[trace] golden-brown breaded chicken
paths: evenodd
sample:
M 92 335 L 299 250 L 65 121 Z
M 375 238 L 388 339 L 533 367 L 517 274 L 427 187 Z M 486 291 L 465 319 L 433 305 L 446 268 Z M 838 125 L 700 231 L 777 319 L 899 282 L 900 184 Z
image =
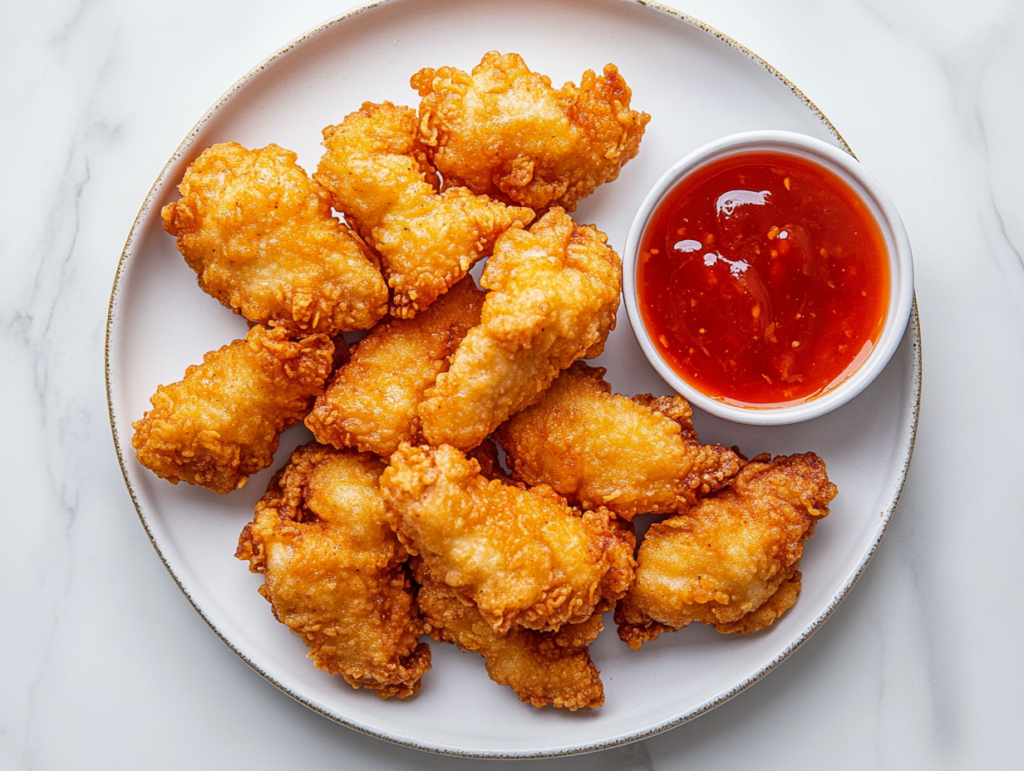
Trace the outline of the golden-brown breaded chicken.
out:
M 692 427 L 690 407 L 682 397 L 644 397 L 632 399 L 611 393 L 611 387 L 603 380 L 604 370 L 576 362 L 557 378 L 538 403 L 517 413 L 496 431 L 495 436 L 504 449 L 514 478 L 529 485 L 547 484 L 574 504 L 588 510 L 602 505 L 628 520 L 640 513 L 665 513 L 677 510 L 719 487 L 739 470 L 739 458 L 721 446 L 701 446 Z
M 521 227 L 533 220 L 533 212 L 479 196 L 462 187 L 437 193 L 435 176 L 417 139 L 415 111 L 389 103 L 373 104 L 368 102 L 338 125 L 323 129 L 325 153 L 313 178 L 330 192 L 334 206 L 373 248 L 379 252 L 392 294 L 391 314 L 406 318 L 428 307 L 434 300 L 465 275 L 476 261 L 490 253 L 497 237 L 511 227 Z
M 600 354 L 609 331 L 614 328 L 621 283 L 621 265 L 617 255 L 606 243 L 606 236 L 591 226 L 577 226 L 565 212 L 556 207 L 528 230 L 509 230 L 499 240 L 482 273 L 481 285 L 490 291 L 484 303 L 480 325 L 471 329 L 456 351 L 448 371 L 439 375 L 419 409 L 424 435 L 432 445 L 446 443 L 468 451 L 510 416 L 536 401 L 560 371 L 579 358 L 591 358 Z
M 281 432 L 301 421 L 312 407 L 330 372 L 334 346 L 326 335 L 316 335 L 294 342 L 283 328 L 268 329 L 257 324 L 244 338 L 205 355 L 203 364 L 187 367 L 183 381 L 159 386 L 151 401 L 154 408 L 132 425 L 135 430 L 132 443 L 140 463 L 173 483 L 183 480 L 224 494 L 244 485 L 249 475 L 271 465 Z
M 632 581 L 634 538 L 632 528 L 605 509 L 579 514 L 548 488 L 521 489 L 481 476 L 479 464 L 451 446 L 418 447 L 402 444 L 380 480 L 392 526 L 410 553 L 419 555 L 435 577 L 452 587 L 463 601 L 472 602 L 496 633 L 505 634 L 514 624 L 543 631 L 588 619 L 598 607 L 623 595 Z
M 798 566 L 805 539 L 812 535 L 816 521 L 828 515 L 828 505 L 838 490 L 828 479 L 824 462 L 812 453 L 772 459 L 767 455 L 759 456 L 739 471 L 728 487 L 702 500 L 687 511 L 650 526 L 639 552 L 635 584 L 616 609 L 617 634 L 635 650 L 664 631 L 679 629 L 694 621 L 715 626 L 719 632 L 745 634 L 768 626 L 794 603 L 801 587 Z
M 411 584 L 403 564 L 407 555 L 387 523 L 379 487 L 383 462 L 374 456 L 310 443 L 297 449 L 285 467 L 275 475 L 266 494 L 256 506 L 254 519 L 241 533 L 236 557 L 250 562 L 250 570 L 266 576 L 259 592 L 271 603 L 275 617 L 303 639 L 317 668 L 344 677 L 353 687 L 373 689 L 380 698 L 407 697 L 419 689 L 422 675 L 431 667 L 429 645 L 417 641 L 424 628 L 415 608 Z
M 521 701 L 540 707 L 550 704 L 571 710 L 600 707 L 604 700 L 603 686 L 587 647 L 603 629 L 599 613 L 580 624 L 564 625 L 556 632 L 540 632 L 513 626 L 504 636 L 499 636 L 475 609 L 461 601 L 453 589 L 432 579 L 422 566 L 413 570 L 421 587 L 417 594 L 417 604 L 426 625 L 426 631 L 436 641 L 454 644 L 463 651 L 479 653 L 485 658 L 487 672 L 494 682 L 511 687 Z
M 587 69 L 578 88 L 570 81 L 556 91 L 549 77 L 530 71 L 520 54 L 487 53 L 469 75 L 452 67 L 426 68 L 414 75 L 410 83 L 422 97 L 419 112 L 421 137 L 446 185 L 464 185 L 474 192 L 540 211 L 556 205 L 571 211 L 600 184 L 616 179 L 624 163 L 635 157 L 650 115 L 630 109 L 631 91 L 613 64 L 606 65 L 602 77 Z
M 419 441 L 421 437 L 417 409 L 427 389 L 434 385 L 438 373 L 447 369 L 448 359 L 471 327 L 479 323 L 484 293 L 475 287 L 472 276 L 466 276 L 427 309 L 411 319 L 389 319 L 378 324 L 355 348 L 348 364 L 336 371 L 325 393 L 320 397 L 305 423 L 319 441 L 339 447 L 351 446 L 383 456 L 390 456 L 403 441 Z
M 296 163 L 296 154 L 273 144 L 259 150 L 249 150 L 233 142 L 208 147 L 188 168 L 179 186 L 182 199 L 163 207 L 163 227 L 177 238 L 178 249 L 198 276 L 199 287 L 253 322 L 283 326 L 296 335 L 322 332 L 328 335 L 368 328 L 386 313 L 388 295 L 376 258 L 356 234 L 332 216 L 329 198 Z

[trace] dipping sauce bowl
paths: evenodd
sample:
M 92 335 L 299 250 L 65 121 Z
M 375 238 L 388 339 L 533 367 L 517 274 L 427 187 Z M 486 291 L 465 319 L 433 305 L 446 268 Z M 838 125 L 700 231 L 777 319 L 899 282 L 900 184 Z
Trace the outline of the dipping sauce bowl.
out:
M 623 257 L 623 291 L 628 318 L 643 352 L 666 382 L 703 411 L 737 422 L 759 425 L 796 423 L 823 415 L 855 397 L 884 369 L 902 339 L 913 304 L 913 267 L 910 243 L 897 211 L 884 191 L 852 156 L 816 138 L 784 131 L 758 131 L 732 135 L 711 143 L 686 156 L 666 172 L 643 201 L 631 225 Z

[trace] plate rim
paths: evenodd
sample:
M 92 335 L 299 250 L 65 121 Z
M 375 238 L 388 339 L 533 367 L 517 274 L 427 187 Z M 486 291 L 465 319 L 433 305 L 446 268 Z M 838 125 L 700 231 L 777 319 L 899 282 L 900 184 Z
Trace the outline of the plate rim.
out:
M 260 61 L 230 86 L 189 130 L 160 171 L 144 199 L 131 227 L 117 264 L 108 306 L 104 343 L 104 372 L 108 414 L 115 451 L 127 491 L 148 538 L 163 565 L 194 610 L 229 649 L 258 674 L 293 699 L 335 723 L 369 736 L 402 746 L 438 755 L 479 759 L 542 759 L 592 753 L 644 740 L 698 718 L 746 690 L 772 671 L 807 641 L 831 615 L 861 577 L 875 554 L 889 526 L 905 487 L 915 447 L 920 414 L 922 381 L 922 344 L 916 293 L 905 335 L 911 335 L 912 402 L 913 406 L 909 432 L 896 489 L 880 518 L 879 526 L 871 544 L 841 588 L 816 618 L 772 660 L 728 690 L 705 702 L 696 708 L 637 733 L 555 750 L 523 751 L 477 751 L 426 745 L 377 730 L 333 713 L 281 683 L 235 646 L 204 612 L 173 568 L 155 538 L 131 480 L 118 432 L 114 409 L 111 364 L 111 350 L 116 306 L 122 281 L 134 244 L 153 205 L 157 189 L 161 187 L 172 168 L 192 144 L 208 121 L 249 82 L 278 59 L 334 26 L 380 7 L 410 0 L 376 0 L 352 8 L 309 29 Z M 848 153 L 856 159 L 855 153 L 833 124 L 807 95 L 776 68 L 749 48 L 712 26 L 690 15 L 652 0 L 612 0 L 620 4 L 638 5 L 646 9 L 666 14 L 720 40 L 765 68 L 771 76 L 782 82 L 818 119 Z

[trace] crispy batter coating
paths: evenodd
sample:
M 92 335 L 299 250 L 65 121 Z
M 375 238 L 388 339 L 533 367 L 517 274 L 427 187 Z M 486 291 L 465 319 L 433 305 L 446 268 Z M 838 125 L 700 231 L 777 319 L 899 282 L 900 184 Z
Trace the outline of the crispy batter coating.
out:
M 527 230 L 510 230 L 500 239 L 482 274 L 481 285 L 490 291 L 484 303 L 481 324 L 471 329 L 456 351 L 448 372 L 440 374 L 419 409 L 424 434 L 431 445 L 446 443 L 468 451 L 510 416 L 536 401 L 559 373 L 577 359 L 599 356 L 609 331 L 614 328 L 621 283 L 621 263 L 615 252 L 606 245 L 606 236 L 591 226 L 577 226 L 564 211 L 555 208 Z
M 355 233 L 332 216 L 329 198 L 296 163 L 296 153 L 274 145 L 251 151 L 233 142 L 208 147 L 188 168 L 179 187 L 182 198 L 162 210 L 164 229 L 176 237 L 178 248 L 198 277 L 199 287 L 253 322 L 280 325 L 297 335 L 321 332 L 327 334 L 369 328 L 387 311 L 387 289 L 376 258 Z
M 245 337 L 204 356 L 203 364 L 187 367 L 183 381 L 160 387 L 151 399 L 153 409 L 132 425 L 135 430 L 132 443 L 140 463 L 175 484 L 181 480 L 224 494 L 244 485 L 250 475 L 270 465 L 282 431 L 301 421 L 312 407 L 330 372 L 334 345 L 326 335 L 315 335 L 296 342 L 290 339 L 285 329 L 254 326 Z
M 838 490 L 828 479 L 824 462 L 812 453 L 785 457 L 759 456 L 739 471 L 728 487 L 706 498 L 688 510 L 650 527 L 640 548 L 635 583 L 618 607 L 615 615 L 620 638 L 636 649 L 662 632 L 679 629 L 694 621 L 715 626 L 719 632 L 743 634 L 767 627 L 794 603 L 801 587 L 798 566 L 804 539 L 811 537 L 817 520 L 828 515 L 828 505 Z
M 497 635 L 476 609 L 462 602 L 453 589 L 433 579 L 421 563 L 413 572 L 421 587 L 417 594 L 417 603 L 426 625 L 426 630 L 435 641 L 454 644 L 463 651 L 479 653 L 485 658 L 487 672 L 495 683 L 511 686 L 521 701 L 540 707 L 550 704 L 571 710 L 600 707 L 604 701 L 603 685 L 588 652 L 589 645 L 603 629 L 600 613 L 579 624 L 565 625 L 555 632 L 540 632 L 513 626 L 505 636 Z
M 428 307 L 434 300 L 465 275 L 476 261 L 490 253 L 497 237 L 510 228 L 519 228 L 533 220 L 533 212 L 478 196 L 461 187 L 437 193 L 435 176 L 417 139 L 415 111 L 389 103 L 373 104 L 368 102 L 338 125 L 323 130 L 326 151 L 313 178 L 330 192 L 334 206 L 371 246 L 379 252 L 392 294 L 391 313 L 405 319 Z
M 557 378 L 538 403 L 517 413 L 497 430 L 495 436 L 504 449 L 514 478 L 529 485 L 547 484 L 572 503 L 588 510 L 602 505 L 628 520 L 640 513 L 662 513 L 675 511 L 719 487 L 739 470 L 739 460 L 733 452 L 719 446 L 701 446 L 692 428 L 690 405 L 680 397 L 655 397 L 648 395 L 632 399 L 611 393 L 611 386 L 603 380 L 604 370 L 576 362 Z
M 481 476 L 479 464 L 451 446 L 418 447 L 402 444 L 380 480 L 391 523 L 402 542 L 412 554 L 419 554 L 434 576 L 453 588 L 463 601 L 472 602 L 495 632 L 505 634 L 514 624 L 543 631 L 586 620 L 599 608 L 623 595 L 632 581 L 634 538 L 632 528 L 605 509 L 579 514 L 548 488 L 521 489 Z
M 631 91 L 613 64 L 606 65 L 602 77 L 587 69 L 578 88 L 570 81 L 556 91 L 549 77 L 530 71 L 520 55 L 488 52 L 469 75 L 453 67 L 425 68 L 413 76 L 411 84 L 423 98 L 419 107 L 420 135 L 446 185 L 464 185 L 474 192 L 540 211 L 558 205 L 570 212 L 600 184 L 616 179 L 624 163 L 635 157 L 650 115 L 630 109 Z
M 405 698 L 419 690 L 422 675 L 430 668 L 430 646 L 417 641 L 424 628 L 414 605 L 412 588 L 403 563 L 408 556 L 387 523 L 378 481 L 385 464 L 373 455 L 321 446 L 314 442 L 296 449 L 287 465 L 275 475 L 266 494 L 256 506 L 254 520 L 243 529 L 235 557 L 250 562 L 250 570 L 266 576 L 259 592 L 271 603 L 274 615 L 307 643 L 315 667 L 342 676 L 354 687 L 374 690 L 380 698 Z
M 471 276 L 466 276 L 426 310 L 411 319 L 389 319 L 378 324 L 354 349 L 350 362 L 336 371 L 324 395 L 320 397 L 305 423 L 319 441 L 339 447 L 349 446 L 387 456 L 391 455 L 403 441 L 418 441 L 422 438 L 417 410 L 426 390 L 434 385 L 438 373 L 447 369 L 448 359 L 471 327 L 479 323 L 484 293 L 476 288 Z

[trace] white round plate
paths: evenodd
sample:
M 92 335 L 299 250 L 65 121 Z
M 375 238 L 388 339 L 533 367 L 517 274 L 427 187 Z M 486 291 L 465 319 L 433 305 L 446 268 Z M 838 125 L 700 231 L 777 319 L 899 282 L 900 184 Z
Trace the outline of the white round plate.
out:
M 452 65 L 468 70 L 489 50 L 521 52 L 530 68 L 550 75 L 556 85 L 614 61 L 633 90 L 634 106 L 653 115 L 639 153 L 620 176 L 580 204 L 576 220 L 596 224 L 620 250 L 635 210 L 660 174 L 683 155 L 714 138 L 739 131 L 770 128 L 802 132 L 845 147 L 829 123 L 800 92 L 755 55 L 703 24 L 657 7 L 628 0 L 391 0 L 346 15 L 309 33 L 247 74 L 194 128 L 159 176 L 131 231 L 114 283 L 107 332 L 107 386 L 113 432 L 126 483 L 152 542 L 175 580 L 213 630 L 256 671 L 301 702 L 332 719 L 366 733 L 412 747 L 473 757 L 539 757 L 591 751 L 643 738 L 700 715 L 752 684 L 797 648 L 826 619 L 862 572 L 883 534 L 901 491 L 913 448 L 920 384 L 919 336 L 915 314 L 902 345 L 884 373 L 859 398 L 823 418 L 788 427 L 758 428 L 695 415 L 702 440 L 741 447 L 747 455 L 812 450 L 823 456 L 840 491 L 829 518 L 819 525 L 802 561 L 803 592 L 795 606 L 767 631 L 743 637 L 724 636 L 697 624 L 632 651 L 608 627 L 591 649 L 606 686 L 606 706 L 584 713 L 532 708 L 487 678 L 481 658 L 437 643 L 421 692 L 407 701 L 382 701 L 312 667 L 302 641 L 273 619 L 268 603 L 256 592 L 262 580 L 233 556 L 238 536 L 270 479 L 271 468 L 252 477 L 245 489 L 223 496 L 183 484 L 172 486 L 138 465 L 131 444 L 131 422 L 142 416 L 157 385 L 176 381 L 205 353 L 245 334 L 246 324 L 204 293 L 160 224 L 160 207 L 178 197 L 175 187 L 188 163 L 210 144 L 230 140 L 255 148 L 273 142 L 296 151 L 304 168 L 314 170 L 320 156 L 320 130 L 370 100 L 417 104 L 408 78 L 421 67 Z M 600 362 L 617 392 L 669 393 L 634 341 L 623 311 Z M 283 435 L 275 469 L 310 435 L 299 426 Z

